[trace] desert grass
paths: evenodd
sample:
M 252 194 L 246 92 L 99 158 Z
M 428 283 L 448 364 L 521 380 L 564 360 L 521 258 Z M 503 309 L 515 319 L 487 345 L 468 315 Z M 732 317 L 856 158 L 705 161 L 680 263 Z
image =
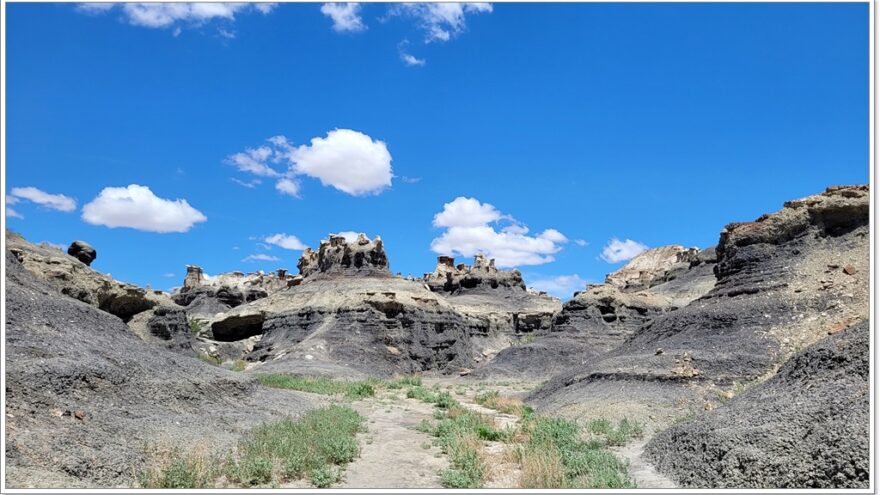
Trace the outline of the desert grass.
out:
M 226 486 L 250 487 L 257 486 L 274 486 L 287 481 L 306 478 L 315 487 L 327 487 L 339 480 L 342 468 L 356 458 L 360 452 L 356 437 L 356 433 L 364 431 L 364 418 L 347 406 L 333 405 L 309 411 L 297 419 L 286 418 L 257 426 L 242 437 L 235 452 L 220 456 L 203 447 L 188 450 L 154 448 L 148 451 L 151 461 L 137 478 L 142 488 L 212 488 Z
M 372 381 L 339 381 L 321 377 L 308 377 L 271 373 L 257 373 L 256 378 L 262 384 L 268 387 L 295 390 L 326 395 L 337 395 L 341 394 L 350 399 L 359 399 L 375 396 L 375 388 Z

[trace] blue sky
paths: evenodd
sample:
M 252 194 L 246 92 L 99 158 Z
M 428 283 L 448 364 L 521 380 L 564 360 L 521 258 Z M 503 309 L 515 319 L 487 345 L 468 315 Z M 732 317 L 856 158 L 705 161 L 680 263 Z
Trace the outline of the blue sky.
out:
M 394 272 L 419 275 L 433 269 L 436 253 L 486 251 L 519 267 L 530 283 L 565 297 L 588 281 L 599 281 L 640 248 L 674 244 L 711 246 L 725 223 L 748 220 L 779 209 L 784 201 L 821 191 L 828 185 L 868 182 L 868 4 L 516 4 L 423 6 L 287 4 L 243 7 L 183 5 L 173 9 L 7 3 L 6 225 L 29 239 L 67 245 L 72 239 L 85 239 L 99 250 L 94 267 L 119 279 L 166 289 L 181 283 L 185 264 L 199 264 L 209 273 L 294 268 L 302 245 L 314 246 L 330 232 L 351 231 L 383 236 Z M 621 240 L 616 255 L 604 250 L 614 238 Z

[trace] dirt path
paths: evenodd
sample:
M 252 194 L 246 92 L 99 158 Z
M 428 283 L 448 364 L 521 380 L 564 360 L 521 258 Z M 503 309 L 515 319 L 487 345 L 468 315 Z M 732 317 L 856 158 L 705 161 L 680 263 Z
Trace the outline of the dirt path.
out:
M 634 441 L 622 447 L 611 448 L 612 452 L 620 459 L 629 462 L 629 473 L 638 488 L 676 488 L 675 482 L 658 472 L 654 468 L 643 456 L 644 448 L 648 440 L 647 438 L 642 440 Z
M 333 488 L 441 488 L 439 472 L 449 466 L 446 456 L 441 454 L 440 449 L 432 444 L 432 439 L 429 435 L 416 431 L 416 426 L 424 419 L 432 419 L 433 405 L 406 398 L 398 391 L 389 391 L 378 397 L 357 402 L 352 406 L 367 419 L 368 432 L 359 435 L 361 450 L 360 457 L 346 467 L 343 482 Z

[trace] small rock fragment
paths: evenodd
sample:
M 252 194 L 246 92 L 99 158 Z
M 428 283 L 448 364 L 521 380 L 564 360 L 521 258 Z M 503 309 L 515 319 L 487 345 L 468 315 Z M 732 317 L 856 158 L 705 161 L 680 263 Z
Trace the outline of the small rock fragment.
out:
M 848 265 L 843 268 L 843 272 L 848 275 L 853 275 L 857 272 L 856 268 L 852 265 Z

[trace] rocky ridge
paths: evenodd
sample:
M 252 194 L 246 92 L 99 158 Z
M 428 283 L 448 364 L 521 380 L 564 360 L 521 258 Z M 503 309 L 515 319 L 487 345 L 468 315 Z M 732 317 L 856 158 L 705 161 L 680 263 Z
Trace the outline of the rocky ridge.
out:
M 722 398 L 742 385 L 770 375 L 796 351 L 814 343 L 831 333 L 868 317 L 868 284 L 869 192 L 866 186 L 830 187 L 823 193 L 785 203 L 783 209 L 753 222 L 730 224 L 722 231 L 717 248 L 716 283 L 709 292 L 677 310 L 663 313 L 639 328 L 623 344 L 590 363 L 556 377 L 530 395 L 529 400 L 540 409 L 575 416 L 626 410 L 630 416 L 645 420 L 650 428 L 660 428 L 680 417 L 718 407 Z

